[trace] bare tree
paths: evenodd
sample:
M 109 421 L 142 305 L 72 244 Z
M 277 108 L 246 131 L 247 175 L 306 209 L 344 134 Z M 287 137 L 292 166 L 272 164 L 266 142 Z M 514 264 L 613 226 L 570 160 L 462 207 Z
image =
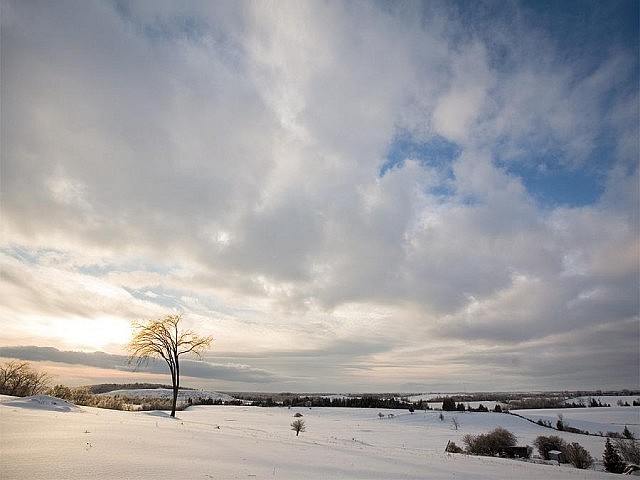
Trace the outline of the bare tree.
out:
M 292 430 L 296 432 L 296 436 L 298 436 L 300 431 L 304 432 L 306 428 L 304 420 L 300 418 L 298 418 L 291 423 Z
M 210 345 L 212 341 L 212 336 L 201 337 L 191 330 L 180 330 L 179 325 L 183 315 L 168 315 L 163 318 L 134 323 L 134 335 L 128 345 L 129 357 L 129 364 L 134 363 L 138 366 L 146 362 L 151 358 L 163 359 L 168 365 L 171 375 L 173 392 L 171 416 L 175 417 L 176 406 L 180 383 L 180 373 L 179 356 L 188 353 L 192 353 L 199 357 Z
M 451 419 L 453 426 L 455 430 L 458 430 L 460 424 L 458 418 L 456 417 L 452 417 Z
M 46 372 L 40 372 L 32 368 L 28 362 L 9 361 L 0 366 L 0 393 L 3 394 L 23 397 L 38 394 L 44 392 L 47 388 L 49 377 Z

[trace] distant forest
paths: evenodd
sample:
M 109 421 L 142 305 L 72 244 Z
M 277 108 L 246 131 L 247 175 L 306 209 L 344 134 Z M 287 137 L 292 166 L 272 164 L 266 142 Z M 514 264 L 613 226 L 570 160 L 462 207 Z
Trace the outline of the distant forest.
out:
M 128 383 L 124 384 L 106 383 L 104 384 L 88 385 L 86 388 L 93 394 L 100 394 L 118 390 L 126 390 L 149 389 L 172 389 L 172 385 L 149 383 Z M 192 388 L 181 387 L 180 390 L 196 390 Z
M 432 409 L 429 404 L 442 403 L 442 410 L 475 411 L 489 411 L 484 406 L 470 408 L 468 404 L 472 402 L 498 402 L 509 410 L 533 408 L 572 408 L 608 406 L 593 398 L 603 396 L 627 396 L 640 395 L 640 390 L 624 390 L 617 391 L 567 391 L 545 392 L 488 392 L 445 394 L 435 394 L 431 397 L 415 402 L 408 400 L 413 394 L 399 393 L 377 393 L 337 395 L 326 393 L 300 394 L 288 392 L 276 393 L 252 392 L 221 392 L 236 398 L 237 402 L 225 402 L 220 399 L 193 398 L 189 403 L 211 405 L 248 403 L 253 406 L 317 407 L 369 408 L 392 409 L 424 410 Z M 157 389 L 159 388 L 172 389 L 171 385 L 151 383 L 128 383 L 126 384 L 101 384 L 86 386 L 92 394 L 99 394 L 117 390 Z M 587 402 L 577 401 L 569 404 L 566 400 L 579 397 L 591 399 Z M 198 392 L 196 388 L 181 387 L 182 390 Z M 640 405 L 640 396 L 638 401 L 634 401 L 632 405 Z

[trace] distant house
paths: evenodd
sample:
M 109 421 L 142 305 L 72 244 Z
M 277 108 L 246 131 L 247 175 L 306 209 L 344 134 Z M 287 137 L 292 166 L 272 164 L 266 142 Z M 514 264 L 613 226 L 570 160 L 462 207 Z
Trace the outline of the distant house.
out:
M 533 451 L 532 447 L 528 446 L 520 446 L 506 447 L 501 450 L 500 455 L 507 458 L 530 458 Z
M 549 458 L 549 459 L 553 461 L 557 461 L 559 463 L 566 463 L 564 457 L 563 452 L 562 452 L 558 450 L 552 450 L 548 452 Z

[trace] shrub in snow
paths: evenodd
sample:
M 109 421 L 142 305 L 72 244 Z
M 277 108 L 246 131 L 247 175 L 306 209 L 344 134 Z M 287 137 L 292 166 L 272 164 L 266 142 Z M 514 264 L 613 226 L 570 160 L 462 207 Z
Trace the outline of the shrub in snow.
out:
M 499 427 L 486 434 L 474 435 L 467 434 L 463 437 L 463 441 L 466 446 L 467 453 L 475 455 L 494 456 L 507 448 L 516 446 L 517 440 L 514 434 L 501 427 Z
M 630 432 L 630 431 L 626 425 L 625 426 L 624 430 L 622 434 L 624 438 L 633 440 L 635 438 L 632 432 Z
M 80 405 L 101 408 L 120 410 L 126 409 L 126 405 L 122 398 L 115 396 L 116 397 L 93 395 L 87 387 L 76 387 L 72 388 L 62 385 L 56 385 L 48 391 L 49 395 L 66 400 L 76 405 Z
M 31 396 L 46 392 L 49 380 L 49 375 L 45 372 L 40 372 L 32 368 L 30 364 L 26 362 L 10 361 L 0 365 L 0 394 L 22 397 Z
M 566 445 L 565 441 L 561 438 L 557 436 L 538 436 L 533 443 L 542 457 L 546 460 L 550 460 L 549 452 L 554 450 L 562 452 L 566 449 Z
M 296 432 L 296 436 L 298 436 L 301 431 L 304 432 L 306 428 L 304 420 L 303 420 L 299 418 L 299 419 L 294 420 L 291 424 L 292 430 Z
M 538 419 L 537 424 L 544 427 L 553 428 L 550 421 L 548 420 Z
M 603 463 L 605 470 L 609 472 L 618 474 L 624 472 L 625 464 L 620 455 L 609 439 L 607 439 L 605 445 L 605 449 L 603 455 Z
M 620 454 L 624 461 L 637 465 L 640 464 L 640 441 L 632 439 L 615 439 L 614 444 L 616 449 Z
M 556 423 L 556 426 L 557 430 L 561 431 L 565 430 L 566 425 L 563 420 L 563 416 L 562 414 L 558 414 L 558 419 Z
M 449 441 L 446 446 L 445 451 L 449 453 L 463 453 L 463 449 L 455 444 L 454 442 Z
M 577 468 L 582 469 L 586 469 L 590 467 L 593 463 L 593 459 L 589 453 L 578 442 L 574 442 L 566 446 L 565 454 L 567 461 Z

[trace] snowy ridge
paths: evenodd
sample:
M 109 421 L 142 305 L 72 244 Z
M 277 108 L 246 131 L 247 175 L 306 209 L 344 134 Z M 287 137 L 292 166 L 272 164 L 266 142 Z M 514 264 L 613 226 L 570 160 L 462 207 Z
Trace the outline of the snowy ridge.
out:
M 20 397 L 22 398 L 12 397 L 4 397 L 5 399 L 0 400 L 0 404 L 6 406 L 23 408 L 41 410 L 64 412 L 81 411 L 81 408 L 65 400 L 55 397 L 47 395 L 34 395 L 36 396 Z
M 154 389 L 124 389 L 111 391 L 99 394 L 101 396 L 115 396 L 156 399 L 171 399 L 174 392 L 170 389 L 164 388 L 156 388 Z M 205 399 L 220 400 L 224 402 L 234 401 L 235 399 L 229 395 L 214 391 L 204 390 L 179 389 L 178 400 L 182 402 L 187 402 L 189 398 L 194 399 L 201 398 Z
M 542 420 L 555 426 L 560 414 L 561 415 L 566 426 L 574 427 L 594 434 L 612 432 L 622 434 L 625 426 L 633 433 L 636 438 L 640 438 L 640 407 L 592 407 L 590 408 L 550 409 L 533 409 L 515 410 L 514 413 L 535 422 Z

